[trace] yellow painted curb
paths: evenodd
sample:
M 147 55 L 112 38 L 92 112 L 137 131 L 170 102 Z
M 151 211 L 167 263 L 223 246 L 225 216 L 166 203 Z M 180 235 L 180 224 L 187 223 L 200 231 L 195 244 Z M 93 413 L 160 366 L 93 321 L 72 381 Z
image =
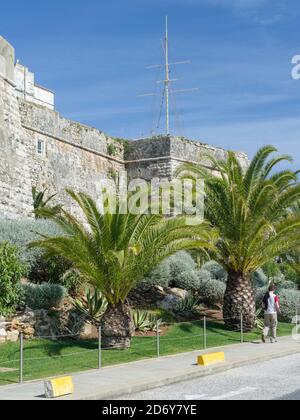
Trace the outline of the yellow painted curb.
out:
M 197 364 L 201 366 L 205 366 L 216 363 L 220 363 L 225 362 L 225 354 L 222 352 L 218 352 L 220 353 L 214 353 L 206 354 L 198 356 Z
M 64 377 L 53 379 L 48 381 L 44 381 L 45 393 L 46 398 L 55 398 L 64 396 L 69 395 L 74 393 L 74 389 L 73 380 L 71 376 L 67 376 L 69 377 Z

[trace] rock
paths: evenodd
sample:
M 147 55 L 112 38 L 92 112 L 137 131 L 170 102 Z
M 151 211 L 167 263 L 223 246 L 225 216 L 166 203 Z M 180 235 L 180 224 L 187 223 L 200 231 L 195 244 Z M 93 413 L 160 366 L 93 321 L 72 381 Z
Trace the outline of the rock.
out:
M 165 297 L 162 301 L 158 302 L 157 301 L 157 306 L 165 310 L 172 310 L 176 309 L 176 308 L 181 301 L 189 296 L 189 292 L 186 290 L 178 288 L 165 288 L 164 291 L 166 296 Z
M 19 337 L 19 332 L 15 330 L 16 331 L 11 331 L 7 332 L 7 341 L 10 342 L 14 342 L 18 341 Z
M 26 311 L 22 314 L 15 317 L 14 320 L 19 321 L 20 324 L 26 324 L 35 325 L 36 321 L 36 316 L 35 312 L 28 308 L 26 308 Z
M 84 326 L 83 330 L 80 335 L 79 338 L 82 339 L 98 339 L 98 328 L 95 326 L 89 323 L 86 323 Z
M 163 300 L 167 295 L 163 288 L 159 286 L 155 286 L 144 283 L 139 284 L 130 294 L 128 299 L 132 307 L 138 309 L 143 309 L 150 308 L 154 306 L 159 302 Z
M 24 327 L 23 326 L 22 331 L 24 335 L 24 338 L 27 339 L 33 338 L 35 334 L 35 329 L 29 325 L 28 325 Z
M 16 320 L 18 319 L 13 319 L 11 323 L 10 322 L 9 330 L 11 331 L 15 330 L 20 331 L 22 327 L 20 321 Z
M 187 290 L 178 288 L 169 288 L 171 289 L 166 289 L 166 292 L 176 296 L 183 300 L 189 296 L 189 292 Z
M 3 328 L 1 328 L 0 331 L 0 336 L 1 338 L 5 338 L 6 340 L 7 336 L 7 333 L 5 329 Z

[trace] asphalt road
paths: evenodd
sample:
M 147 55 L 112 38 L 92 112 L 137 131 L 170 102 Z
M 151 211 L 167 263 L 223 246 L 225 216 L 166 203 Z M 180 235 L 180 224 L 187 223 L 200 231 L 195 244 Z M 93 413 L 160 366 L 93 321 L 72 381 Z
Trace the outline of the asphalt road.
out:
M 132 395 L 120 398 L 123 400 L 300 400 L 300 354 L 246 367 L 234 369 L 230 371 L 186 382 L 179 383 Z

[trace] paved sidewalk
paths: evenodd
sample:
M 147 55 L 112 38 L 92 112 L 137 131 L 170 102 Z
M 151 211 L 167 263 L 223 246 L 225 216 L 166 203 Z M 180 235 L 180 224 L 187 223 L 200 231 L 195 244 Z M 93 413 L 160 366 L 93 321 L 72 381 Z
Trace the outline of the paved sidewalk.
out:
M 213 374 L 234 368 L 257 363 L 294 354 L 300 353 L 300 343 L 289 337 L 279 338 L 278 344 L 270 344 L 248 343 L 210 349 L 205 352 L 201 350 L 177 355 L 145 360 L 123 365 L 105 368 L 100 371 L 90 371 L 74 375 L 75 394 L 71 396 L 62 398 L 58 400 L 96 400 L 111 399 L 169 384 L 179 382 Z M 0 387 L 0 400 L 39 400 L 44 399 L 44 394 L 43 380 L 19 385 L 12 385 Z M 215 351 L 225 351 L 226 363 L 218 364 L 208 367 L 200 367 L 196 365 L 196 359 L 199 354 L 208 353 Z

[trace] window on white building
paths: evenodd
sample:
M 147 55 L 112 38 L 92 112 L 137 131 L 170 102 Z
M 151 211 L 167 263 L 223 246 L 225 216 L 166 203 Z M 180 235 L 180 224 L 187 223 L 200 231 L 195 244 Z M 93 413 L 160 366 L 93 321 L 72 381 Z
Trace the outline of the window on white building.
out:
M 37 141 L 37 154 L 41 156 L 45 156 L 45 142 L 43 140 L 39 139 Z

